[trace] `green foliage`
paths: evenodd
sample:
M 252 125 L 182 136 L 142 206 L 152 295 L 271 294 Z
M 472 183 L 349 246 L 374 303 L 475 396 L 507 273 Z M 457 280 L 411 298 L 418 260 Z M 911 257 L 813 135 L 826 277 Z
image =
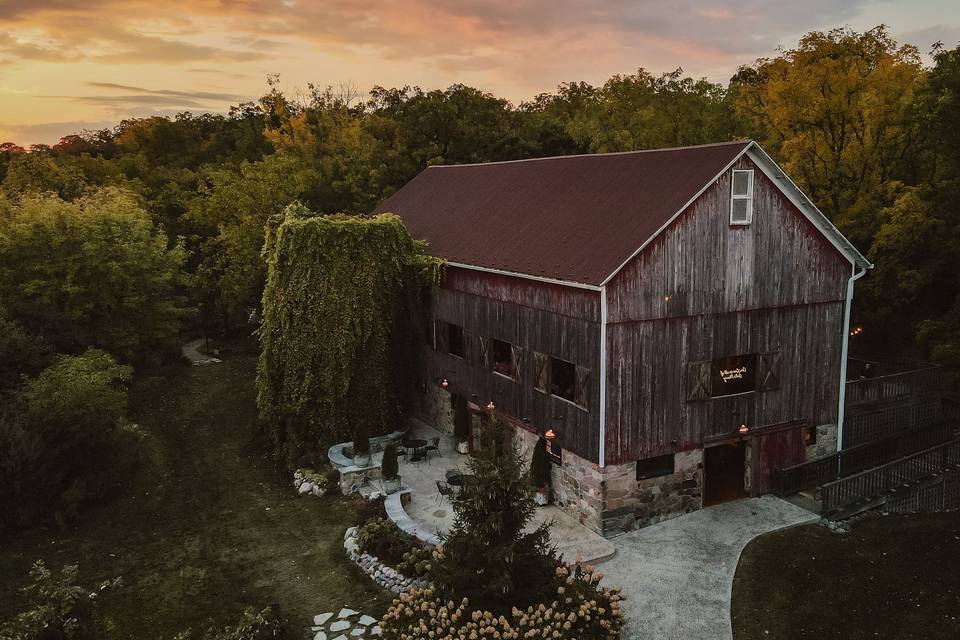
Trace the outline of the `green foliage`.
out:
M 76 518 L 80 507 L 89 502 L 102 499 L 118 489 L 123 478 L 137 459 L 136 435 L 125 424 L 127 398 L 124 385 L 132 370 L 128 367 L 119 365 L 104 351 L 90 350 L 79 356 L 63 357 L 27 384 L 18 396 L 14 410 L 5 417 L 0 416 L 0 531 L 33 523 L 49 517 L 60 520 Z
M 37 560 L 30 571 L 31 583 L 23 589 L 28 602 L 28 609 L 9 622 L 0 624 L 0 638 L 15 640 L 104 640 L 108 637 L 107 626 L 98 614 L 97 603 L 100 594 L 123 584 L 119 578 L 101 583 L 92 591 L 77 585 L 78 571 L 77 565 L 65 566 L 58 575 L 47 568 L 43 561 Z
M 461 394 L 456 394 L 453 398 L 453 407 L 454 413 L 453 417 L 454 431 L 454 438 L 459 442 L 464 442 L 468 440 L 470 431 L 470 418 L 467 401 L 466 397 Z
M 424 547 L 416 546 L 412 549 L 404 554 L 401 562 L 397 564 L 397 570 L 405 576 L 410 578 L 427 576 L 431 572 L 434 554 L 433 550 Z
M 6 167 L 5 176 L 2 183 L 2 188 L 9 196 L 16 197 L 28 194 L 40 194 L 51 193 L 66 200 L 71 200 L 81 195 L 87 185 L 84 173 L 76 161 L 70 160 L 59 160 L 49 152 L 18 153 L 12 156 Z
M 399 530 L 393 522 L 387 519 L 378 518 L 368 522 L 359 529 L 357 535 L 357 544 L 359 551 L 375 557 L 382 562 L 395 567 L 404 560 L 404 556 L 415 547 L 411 538 Z
M 451 499 L 456 516 L 454 524 L 445 536 L 430 577 L 443 598 L 457 601 L 466 597 L 478 607 L 502 613 L 514 606 L 526 606 L 541 600 L 554 572 L 555 552 L 549 541 L 549 524 L 544 523 L 529 533 L 524 530 L 534 513 L 535 505 L 529 490 L 530 482 L 521 453 L 506 426 L 492 416 L 484 427 L 485 440 L 483 449 L 467 463 L 476 481 Z
M 264 252 L 268 266 L 268 278 L 263 301 L 264 314 L 260 332 L 262 350 L 258 370 L 258 406 L 275 450 L 293 464 L 321 459 L 328 445 L 360 435 L 380 435 L 400 428 L 414 389 L 410 368 L 425 341 L 423 310 L 430 291 L 438 282 L 442 264 L 423 255 L 423 246 L 410 238 L 397 216 L 383 215 L 368 219 L 345 216 L 315 216 L 295 205 L 269 226 Z
M 290 637 L 286 630 L 284 622 L 275 611 L 269 608 L 256 612 L 248 607 L 244 612 L 235 626 L 228 626 L 221 629 L 210 629 L 203 635 L 202 640 L 283 640 Z M 183 639 L 189 638 L 189 635 L 181 635 Z
M 77 351 L 89 346 L 101 347 L 123 360 L 144 359 L 176 348 L 180 322 L 187 312 L 178 291 L 184 281 L 182 267 L 186 256 L 181 246 L 168 247 L 167 239 L 154 225 L 133 194 L 113 188 L 105 188 L 67 203 L 54 196 L 27 196 L 0 217 L 0 295 L 13 319 L 48 341 L 56 350 Z
M 551 481 L 551 473 L 552 467 L 547 452 L 547 442 L 545 438 L 540 437 L 535 445 L 532 456 L 530 466 L 530 471 L 532 486 L 539 488 L 547 487 Z
M 5 390 L 9 390 L 23 382 L 25 377 L 34 376 L 48 363 L 51 355 L 49 348 L 43 340 L 29 333 L 19 324 L 11 319 L 4 308 L 0 306 L 0 399 Z
M 358 499 L 354 505 L 354 511 L 356 515 L 353 526 L 362 527 L 369 522 L 376 519 L 386 519 L 387 515 L 385 509 L 385 499 L 383 495 L 372 500 Z
M 399 469 L 398 465 L 396 445 L 391 443 L 384 447 L 381 468 L 382 476 L 386 479 L 394 479 L 398 477 Z

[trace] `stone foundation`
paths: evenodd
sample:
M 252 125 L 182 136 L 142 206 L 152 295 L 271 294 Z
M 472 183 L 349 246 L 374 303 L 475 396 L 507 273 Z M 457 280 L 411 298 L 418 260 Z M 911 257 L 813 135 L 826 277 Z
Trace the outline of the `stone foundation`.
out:
M 806 459 L 809 461 L 836 453 L 838 448 L 838 436 L 836 424 L 824 424 L 816 427 L 817 438 L 815 444 L 809 445 L 806 449 Z
M 420 420 L 447 435 L 453 436 L 454 431 L 453 419 L 454 415 L 452 393 L 436 384 L 426 384 L 426 390 L 420 393 L 418 397 L 417 416 Z

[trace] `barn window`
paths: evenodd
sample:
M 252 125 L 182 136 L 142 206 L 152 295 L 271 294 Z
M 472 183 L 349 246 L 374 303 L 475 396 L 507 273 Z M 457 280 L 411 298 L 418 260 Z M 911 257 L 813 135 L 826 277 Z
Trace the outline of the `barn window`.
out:
M 461 358 L 465 358 L 465 341 L 463 328 L 458 325 L 446 323 L 447 333 L 447 353 Z
M 507 377 L 514 378 L 514 351 L 513 347 L 510 343 L 497 339 L 492 339 L 492 369 L 497 373 Z
M 674 454 L 668 454 L 637 461 L 636 466 L 636 479 L 639 480 L 669 475 L 674 473 Z
M 754 175 L 753 170 L 733 170 L 731 185 L 731 204 L 730 223 L 737 225 L 747 225 L 751 223 L 753 210 L 753 189 Z
M 551 357 L 551 394 L 571 402 L 576 402 L 576 390 L 577 384 L 576 367 L 573 363 L 563 360 Z

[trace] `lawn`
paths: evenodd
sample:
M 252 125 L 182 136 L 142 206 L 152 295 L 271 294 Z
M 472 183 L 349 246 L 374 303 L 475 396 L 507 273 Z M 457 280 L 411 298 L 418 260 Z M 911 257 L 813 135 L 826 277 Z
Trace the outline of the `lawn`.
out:
M 150 378 L 138 381 L 131 393 L 131 415 L 146 433 L 147 461 L 120 499 L 87 512 L 79 525 L 69 531 L 34 529 L 0 542 L 0 620 L 16 612 L 22 603 L 19 592 L 32 561 L 43 558 L 51 568 L 77 562 L 84 585 L 122 575 L 124 587 L 101 601 L 102 610 L 115 624 L 114 638 L 170 639 L 179 631 L 233 623 L 244 607 L 262 608 L 277 603 L 296 635 L 307 637 L 312 615 L 346 606 L 379 616 L 389 601 L 388 594 L 372 584 L 343 554 L 342 534 L 353 518 L 352 502 L 344 498 L 297 497 L 288 474 L 274 465 L 255 440 L 254 354 L 239 353 L 218 364 L 179 368 L 170 379 Z
M 747 546 L 734 579 L 732 613 L 735 640 L 795 638 L 837 639 L 878 638 L 902 640 L 960 639 L 960 513 L 950 513 L 877 517 L 856 522 L 850 535 L 838 535 L 814 524 L 765 535 Z

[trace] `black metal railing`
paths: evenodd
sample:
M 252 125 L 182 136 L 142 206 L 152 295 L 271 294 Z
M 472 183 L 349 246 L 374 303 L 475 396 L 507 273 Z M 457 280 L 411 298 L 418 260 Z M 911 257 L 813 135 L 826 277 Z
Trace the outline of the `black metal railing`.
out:
M 812 489 L 846 476 L 875 467 L 946 441 L 953 437 L 954 423 L 942 421 L 935 424 L 859 445 L 815 460 L 784 468 L 778 472 L 777 489 L 779 495 L 785 496 Z
M 944 405 L 942 398 L 934 396 L 895 401 L 883 406 L 867 408 L 862 406 L 855 410 L 848 410 L 845 416 L 842 449 L 848 449 L 864 443 L 888 437 L 937 423 L 943 419 Z
M 846 382 L 845 399 L 845 405 L 849 407 L 869 403 L 882 402 L 937 392 L 941 390 L 944 381 L 943 368 L 935 364 L 921 368 L 872 378 L 853 380 Z
M 823 485 L 819 491 L 823 515 L 830 515 L 856 503 L 879 497 L 894 488 L 957 467 L 960 463 L 960 439 L 954 439 L 900 459 Z

